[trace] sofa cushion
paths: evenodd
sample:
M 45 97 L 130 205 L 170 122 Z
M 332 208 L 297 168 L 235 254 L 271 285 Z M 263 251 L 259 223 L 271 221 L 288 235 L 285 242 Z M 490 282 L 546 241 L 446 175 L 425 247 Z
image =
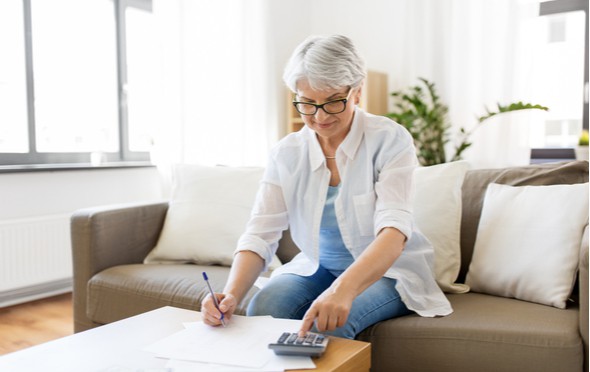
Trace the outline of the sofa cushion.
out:
M 460 229 L 462 208 L 461 203 L 461 188 L 465 174 L 469 167 L 468 163 L 464 161 L 457 161 L 432 166 L 416 168 L 414 172 L 415 193 L 414 208 L 414 216 L 415 222 L 419 229 L 433 245 L 435 254 L 435 264 L 434 271 L 436 281 L 443 291 L 451 293 L 463 293 L 469 290 L 467 285 L 455 283 L 459 273 L 460 265 Z
M 574 307 L 564 310 L 523 301 L 475 293 L 447 295 L 455 311 L 450 316 L 435 318 L 427 318 L 411 315 L 380 322 L 362 332 L 357 338 L 372 343 L 372 369 L 380 371 L 406 371 L 409 365 L 413 371 L 476 371 L 480 372 L 513 371 L 579 371 L 583 363 L 583 345 L 578 330 L 578 308 Z
M 216 264 L 227 266 L 231 265 L 238 240 L 246 227 L 264 169 L 257 167 L 216 167 L 182 164 L 177 164 L 173 171 L 173 190 L 164 225 L 156 246 L 145 259 L 143 263 L 194 263 L 203 265 Z M 276 257 L 271 267 L 277 267 L 280 263 Z
M 499 185 L 494 183 L 489 185 L 485 197 L 472 260 L 467 276 L 466 281 L 473 291 L 521 299 L 565 309 L 567 299 L 572 289 L 575 280 L 583 231 L 588 219 L 588 183 L 568 185 L 520 186 Z
M 462 212 L 461 235 L 461 267 L 458 282 L 464 282 L 472 257 L 474 245 L 476 238 L 484 197 L 488 184 L 494 183 L 517 186 L 532 185 L 543 185 L 566 184 L 584 183 L 588 182 L 588 161 L 575 161 L 573 162 L 551 163 L 501 169 L 482 169 L 470 170 L 466 173 L 462 188 Z
M 88 293 L 87 314 L 88 318 L 97 323 L 106 324 L 164 306 L 172 306 L 199 311 L 201 302 L 209 292 L 202 276 L 202 272 L 206 271 L 214 291 L 221 292 L 227 280 L 229 268 L 220 266 L 204 266 L 188 264 L 184 265 L 166 264 L 157 265 L 131 264 L 111 267 L 93 276 L 88 283 Z M 253 287 L 238 307 L 236 314 L 245 314 L 245 305 L 258 290 Z

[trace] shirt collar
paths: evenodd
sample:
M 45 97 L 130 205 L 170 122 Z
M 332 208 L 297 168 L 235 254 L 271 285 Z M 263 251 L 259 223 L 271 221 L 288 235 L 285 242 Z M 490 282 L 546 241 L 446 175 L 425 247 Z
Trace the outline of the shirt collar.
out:
M 339 148 L 349 159 L 354 159 L 360 145 L 364 133 L 363 126 L 364 111 L 356 106 L 352 124 L 349 132 Z M 325 160 L 324 155 L 316 135 L 317 134 L 306 126 L 302 129 L 305 130 L 308 139 L 310 164 L 312 170 L 318 169 Z
M 350 159 L 354 159 L 359 148 L 363 137 L 364 129 L 364 124 L 365 112 L 357 106 L 355 108 L 355 112 L 352 125 L 350 131 L 344 140 L 340 147 L 346 156 Z

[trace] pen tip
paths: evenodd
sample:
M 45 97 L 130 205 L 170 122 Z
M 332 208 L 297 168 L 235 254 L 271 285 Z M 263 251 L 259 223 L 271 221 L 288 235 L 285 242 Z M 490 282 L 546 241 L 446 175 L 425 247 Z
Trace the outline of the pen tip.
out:
M 205 280 L 209 280 L 208 279 L 206 272 L 202 272 L 203 277 Z

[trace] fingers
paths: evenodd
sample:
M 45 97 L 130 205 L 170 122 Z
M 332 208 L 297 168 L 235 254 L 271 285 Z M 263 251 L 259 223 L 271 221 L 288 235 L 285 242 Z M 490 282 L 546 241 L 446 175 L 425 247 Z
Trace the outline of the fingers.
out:
M 204 323 L 213 326 L 218 326 L 222 324 L 222 318 L 226 323 L 231 316 L 231 312 L 224 311 L 220 304 L 221 311 L 218 310 L 210 294 L 208 294 L 202 302 L 201 310 L 202 318 Z M 222 294 L 215 294 L 219 303 L 225 301 L 226 296 Z M 230 309 L 231 299 L 226 301 L 223 308 Z
M 349 311 L 346 307 L 335 306 L 315 301 L 305 314 L 303 318 L 303 322 L 298 333 L 300 337 L 305 336 L 307 332 L 309 332 L 314 324 L 317 330 L 320 332 L 332 331 L 339 327 L 345 326 Z
M 217 317 L 210 313 L 203 311 L 202 314 L 202 319 L 205 324 L 212 326 L 219 326 L 222 324 L 220 318 Z
M 303 318 L 303 322 L 298 333 L 299 337 L 305 337 L 305 336 L 309 330 L 310 331 L 314 323 L 316 317 L 316 313 L 312 312 L 312 308 L 310 308 L 306 313 Z
M 234 311 L 237 305 L 237 301 L 233 295 L 227 294 L 219 300 L 218 305 L 219 303 L 219 310 L 221 313 L 221 324 L 225 327 L 231 318 Z
M 316 329 L 320 332 L 330 331 L 334 330 L 340 326 L 344 325 L 345 322 L 340 321 L 342 318 L 337 314 L 331 313 L 333 314 L 327 313 L 321 313 L 315 320 Z
M 228 313 L 228 312 L 232 313 L 236 306 L 237 301 L 236 300 L 234 296 L 230 294 L 228 294 L 219 299 L 219 307 L 220 311 L 224 313 Z

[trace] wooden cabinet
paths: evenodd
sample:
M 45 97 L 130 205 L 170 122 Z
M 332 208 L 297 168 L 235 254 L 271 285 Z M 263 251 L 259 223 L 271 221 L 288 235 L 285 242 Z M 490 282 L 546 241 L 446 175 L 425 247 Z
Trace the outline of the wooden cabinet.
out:
M 388 76 L 384 73 L 369 70 L 363 88 L 363 93 L 361 97 L 360 106 L 370 113 L 378 115 L 383 115 L 389 112 L 388 104 L 389 100 L 388 81 Z M 301 115 L 296 111 L 292 103 L 294 95 L 291 91 L 287 89 L 286 100 L 287 98 L 287 132 L 289 133 L 300 130 L 304 125 Z

